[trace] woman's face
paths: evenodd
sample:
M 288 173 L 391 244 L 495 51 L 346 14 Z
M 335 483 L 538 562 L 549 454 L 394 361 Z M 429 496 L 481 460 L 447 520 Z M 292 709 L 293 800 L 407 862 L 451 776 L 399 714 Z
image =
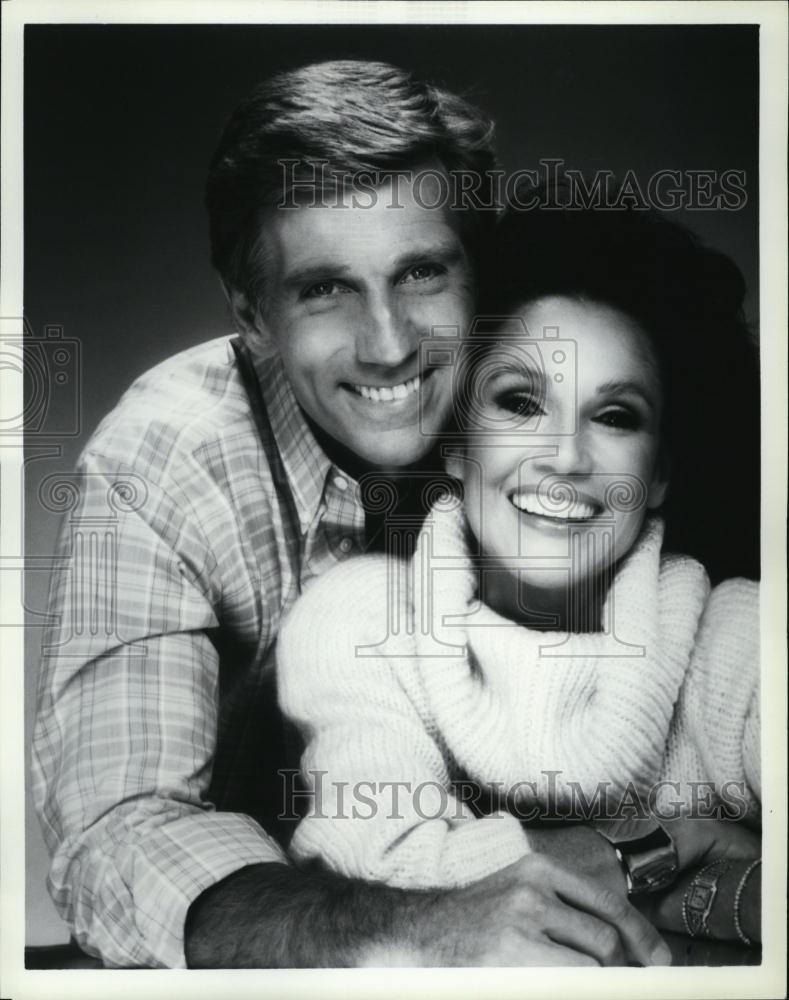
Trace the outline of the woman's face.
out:
M 473 376 L 467 411 L 469 434 L 464 457 L 453 459 L 451 471 L 464 481 L 466 515 L 482 551 L 498 569 L 509 569 L 528 587 L 562 590 L 599 574 L 633 547 L 648 509 L 660 506 L 666 491 L 659 454 L 659 429 L 663 399 L 656 361 L 648 338 L 635 321 L 615 308 L 564 297 L 549 297 L 529 303 L 517 311 L 526 327 L 491 348 Z

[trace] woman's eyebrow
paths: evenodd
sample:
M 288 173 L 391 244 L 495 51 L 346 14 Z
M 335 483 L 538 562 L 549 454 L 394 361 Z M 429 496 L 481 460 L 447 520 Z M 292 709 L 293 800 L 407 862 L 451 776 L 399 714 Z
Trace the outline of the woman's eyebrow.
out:
M 546 378 L 541 366 L 530 359 L 523 359 L 516 357 L 506 357 L 497 362 L 495 371 L 491 377 L 494 381 L 501 377 L 514 376 L 532 381 L 537 380 L 542 381 Z
M 648 383 L 639 379 L 631 378 L 617 379 L 607 381 L 598 385 L 595 390 L 597 395 L 605 395 L 615 393 L 627 393 L 636 394 L 642 397 L 645 401 L 651 405 L 655 405 L 655 389 Z

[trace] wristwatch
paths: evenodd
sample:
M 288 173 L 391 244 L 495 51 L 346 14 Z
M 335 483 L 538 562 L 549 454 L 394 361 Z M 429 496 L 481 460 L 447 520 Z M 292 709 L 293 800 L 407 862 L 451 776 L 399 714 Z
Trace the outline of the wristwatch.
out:
M 711 937 L 708 921 L 718 889 L 718 881 L 732 867 L 726 859 L 718 859 L 697 872 L 684 896 L 682 914 L 687 934 L 692 937 Z
M 671 838 L 655 818 L 630 820 L 598 831 L 612 843 L 627 881 L 628 895 L 638 895 L 660 891 L 675 882 L 679 869 L 677 851 Z

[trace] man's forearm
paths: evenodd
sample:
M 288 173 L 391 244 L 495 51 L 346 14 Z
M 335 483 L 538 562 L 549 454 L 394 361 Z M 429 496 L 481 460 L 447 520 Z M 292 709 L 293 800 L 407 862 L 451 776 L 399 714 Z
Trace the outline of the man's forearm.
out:
M 644 965 L 667 962 L 670 956 L 654 928 L 603 881 L 574 875 L 564 865 L 530 854 L 514 864 L 466 887 L 446 890 L 403 890 L 317 870 L 279 864 L 258 864 L 242 869 L 208 890 L 191 905 L 185 929 L 186 962 L 189 967 L 288 968 L 413 965 L 446 966 L 621 965 L 630 960 Z
M 272 863 L 244 867 L 203 893 L 190 907 L 185 929 L 185 949 L 187 966 L 195 968 L 273 968 L 348 967 L 364 964 L 370 956 L 386 948 L 393 961 L 420 963 L 421 950 L 416 928 L 441 893 L 399 890 L 344 877 L 325 871 Z

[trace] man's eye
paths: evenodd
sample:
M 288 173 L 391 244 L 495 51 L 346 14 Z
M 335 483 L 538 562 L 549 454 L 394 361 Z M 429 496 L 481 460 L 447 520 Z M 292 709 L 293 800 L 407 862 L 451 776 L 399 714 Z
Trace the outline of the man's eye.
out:
M 496 406 L 503 410 L 522 417 L 530 417 L 543 414 L 542 400 L 530 393 L 516 392 L 507 392 L 497 397 L 494 401 Z
M 404 283 L 414 281 L 424 281 L 429 280 L 443 273 L 443 269 L 437 265 L 427 263 L 414 266 L 408 270 L 401 280 Z
M 595 418 L 596 422 L 613 429 L 628 430 L 635 430 L 639 428 L 641 424 L 640 417 L 636 413 L 628 409 L 618 407 L 605 410 Z
M 303 292 L 303 297 L 308 299 L 325 298 L 329 297 L 343 290 L 343 286 L 333 280 L 323 280 L 312 285 Z

